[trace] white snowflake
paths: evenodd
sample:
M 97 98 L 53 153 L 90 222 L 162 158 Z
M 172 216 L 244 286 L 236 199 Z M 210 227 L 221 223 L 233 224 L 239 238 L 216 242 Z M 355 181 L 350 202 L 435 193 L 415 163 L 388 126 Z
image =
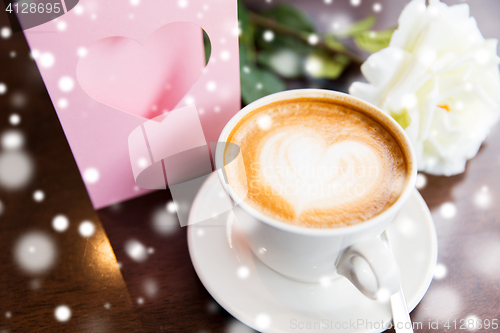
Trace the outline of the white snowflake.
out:
M 60 306 L 56 307 L 54 314 L 55 318 L 60 322 L 67 322 L 71 317 L 71 309 L 66 305 L 58 305 Z
M 81 236 L 86 238 L 90 237 L 94 234 L 95 230 L 95 226 L 92 222 L 88 221 L 83 221 L 79 226 L 79 232 Z
M 98 170 L 96 168 L 90 167 L 85 170 L 83 174 L 83 178 L 86 183 L 91 184 L 95 183 L 99 180 L 100 176 L 100 174 Z
M 50 68 L 54 65 L 55 61 L 55 58 L 52 53 L 48 52 L 45 52 L 41 54 L 39 58 L 39 63 L 42 67 L 46 68 Z
M 62 76 L 64 77 L 61 77 L 58 83 L 59 89 L 64 92 L 68 92 L 72 90 L 74 87 L 74 81 L 71 77 L 67 76 Z

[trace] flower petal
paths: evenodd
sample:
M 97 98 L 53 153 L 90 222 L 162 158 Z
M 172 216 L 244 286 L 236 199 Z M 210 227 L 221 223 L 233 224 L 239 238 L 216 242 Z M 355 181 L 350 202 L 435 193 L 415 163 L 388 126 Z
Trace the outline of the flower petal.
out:
M 453 175 L 464 171 L 467 160 L 475 156 L 490 129 L 500 119 L 500 59 L 497 55 L 497 40 L 490 39 L 485 40 L 478 28 L 476 20 L 469 16 L 469 5 L 462 4 L 449 7 L 438 0 L 430 0 L 429 6 L 425 7 L 425 0 L 412 0 L 403 11 L 399 19 L 399 27 L 394 33 L 389 47 L 374 54 L 362 65 L 362 72 L 369 83 L 354 82 L 350 89 L 350 93 L 375 104 L 405 125 L 405 129 L 415 149 L 419 170 L 438 175 Z

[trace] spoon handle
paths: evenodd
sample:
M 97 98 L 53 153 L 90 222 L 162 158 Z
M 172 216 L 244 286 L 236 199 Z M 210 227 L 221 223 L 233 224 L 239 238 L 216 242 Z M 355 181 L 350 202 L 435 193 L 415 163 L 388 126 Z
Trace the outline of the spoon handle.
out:
M 394 328 L 397 333 L 413 333 L 412 323 L 410 317 L 402 287 L 401 285 L 398 291 L 391 296 L 390 299 L 393 318 L 393 324 Z M 387 237 L 386 233 L 384 232 L 381 237 L 386 243 L 390 251 L 392 251 L 390 244 Z

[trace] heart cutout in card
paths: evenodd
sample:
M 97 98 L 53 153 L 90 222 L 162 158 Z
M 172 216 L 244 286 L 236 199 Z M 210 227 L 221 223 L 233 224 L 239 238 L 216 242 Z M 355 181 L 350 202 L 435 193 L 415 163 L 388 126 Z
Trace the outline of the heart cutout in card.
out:
M 87 49 L 87 54 L 79 60 L 76 71 L 77 80 L 85 92 L 94 99 L 111 107 L 150 119 L 173 109 L 191 88 L 201 75 L 205 65 L 201 60 L 199 52 L 200 42 L 203 38 L 198 25 L 187 22 L 174 22 L 166 25 L 153 32 L 147 39 L 144 45 L 130 38 L 118 36 L 103 38 L 91 44 Z M 198 33 L 199 39 L 185 37 L 196 36 Z M 177 49 L 171 46 L 177 44 Z

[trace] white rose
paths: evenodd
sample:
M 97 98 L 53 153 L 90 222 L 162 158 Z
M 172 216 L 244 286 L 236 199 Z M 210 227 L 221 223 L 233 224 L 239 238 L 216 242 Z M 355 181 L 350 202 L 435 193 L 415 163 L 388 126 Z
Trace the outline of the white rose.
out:
M 465 4 L 449 6 L 437 0 L 430 0 L 429 6 L 425 6 L 425 0 L 413 0 L 405 8 L 399 18 L 399 26 L 392 36 L 390 46 L 370 56 L 360 69 L 369 83 L 354 82 L 350 88 L 350 93 L 378 106 L 396 119 L 405 128 L 417 153 L 418 169 L 434 175 L 453 175 L 463 172 L 467 160 L 475 156 L 490 129 L 499 120 L 500 110 L 500 78 L 498 66 L 500 59 L 497 55 L 497 39 L 484 39 L 477 26 L 475 19 L 469 16 L 469 6 Z

